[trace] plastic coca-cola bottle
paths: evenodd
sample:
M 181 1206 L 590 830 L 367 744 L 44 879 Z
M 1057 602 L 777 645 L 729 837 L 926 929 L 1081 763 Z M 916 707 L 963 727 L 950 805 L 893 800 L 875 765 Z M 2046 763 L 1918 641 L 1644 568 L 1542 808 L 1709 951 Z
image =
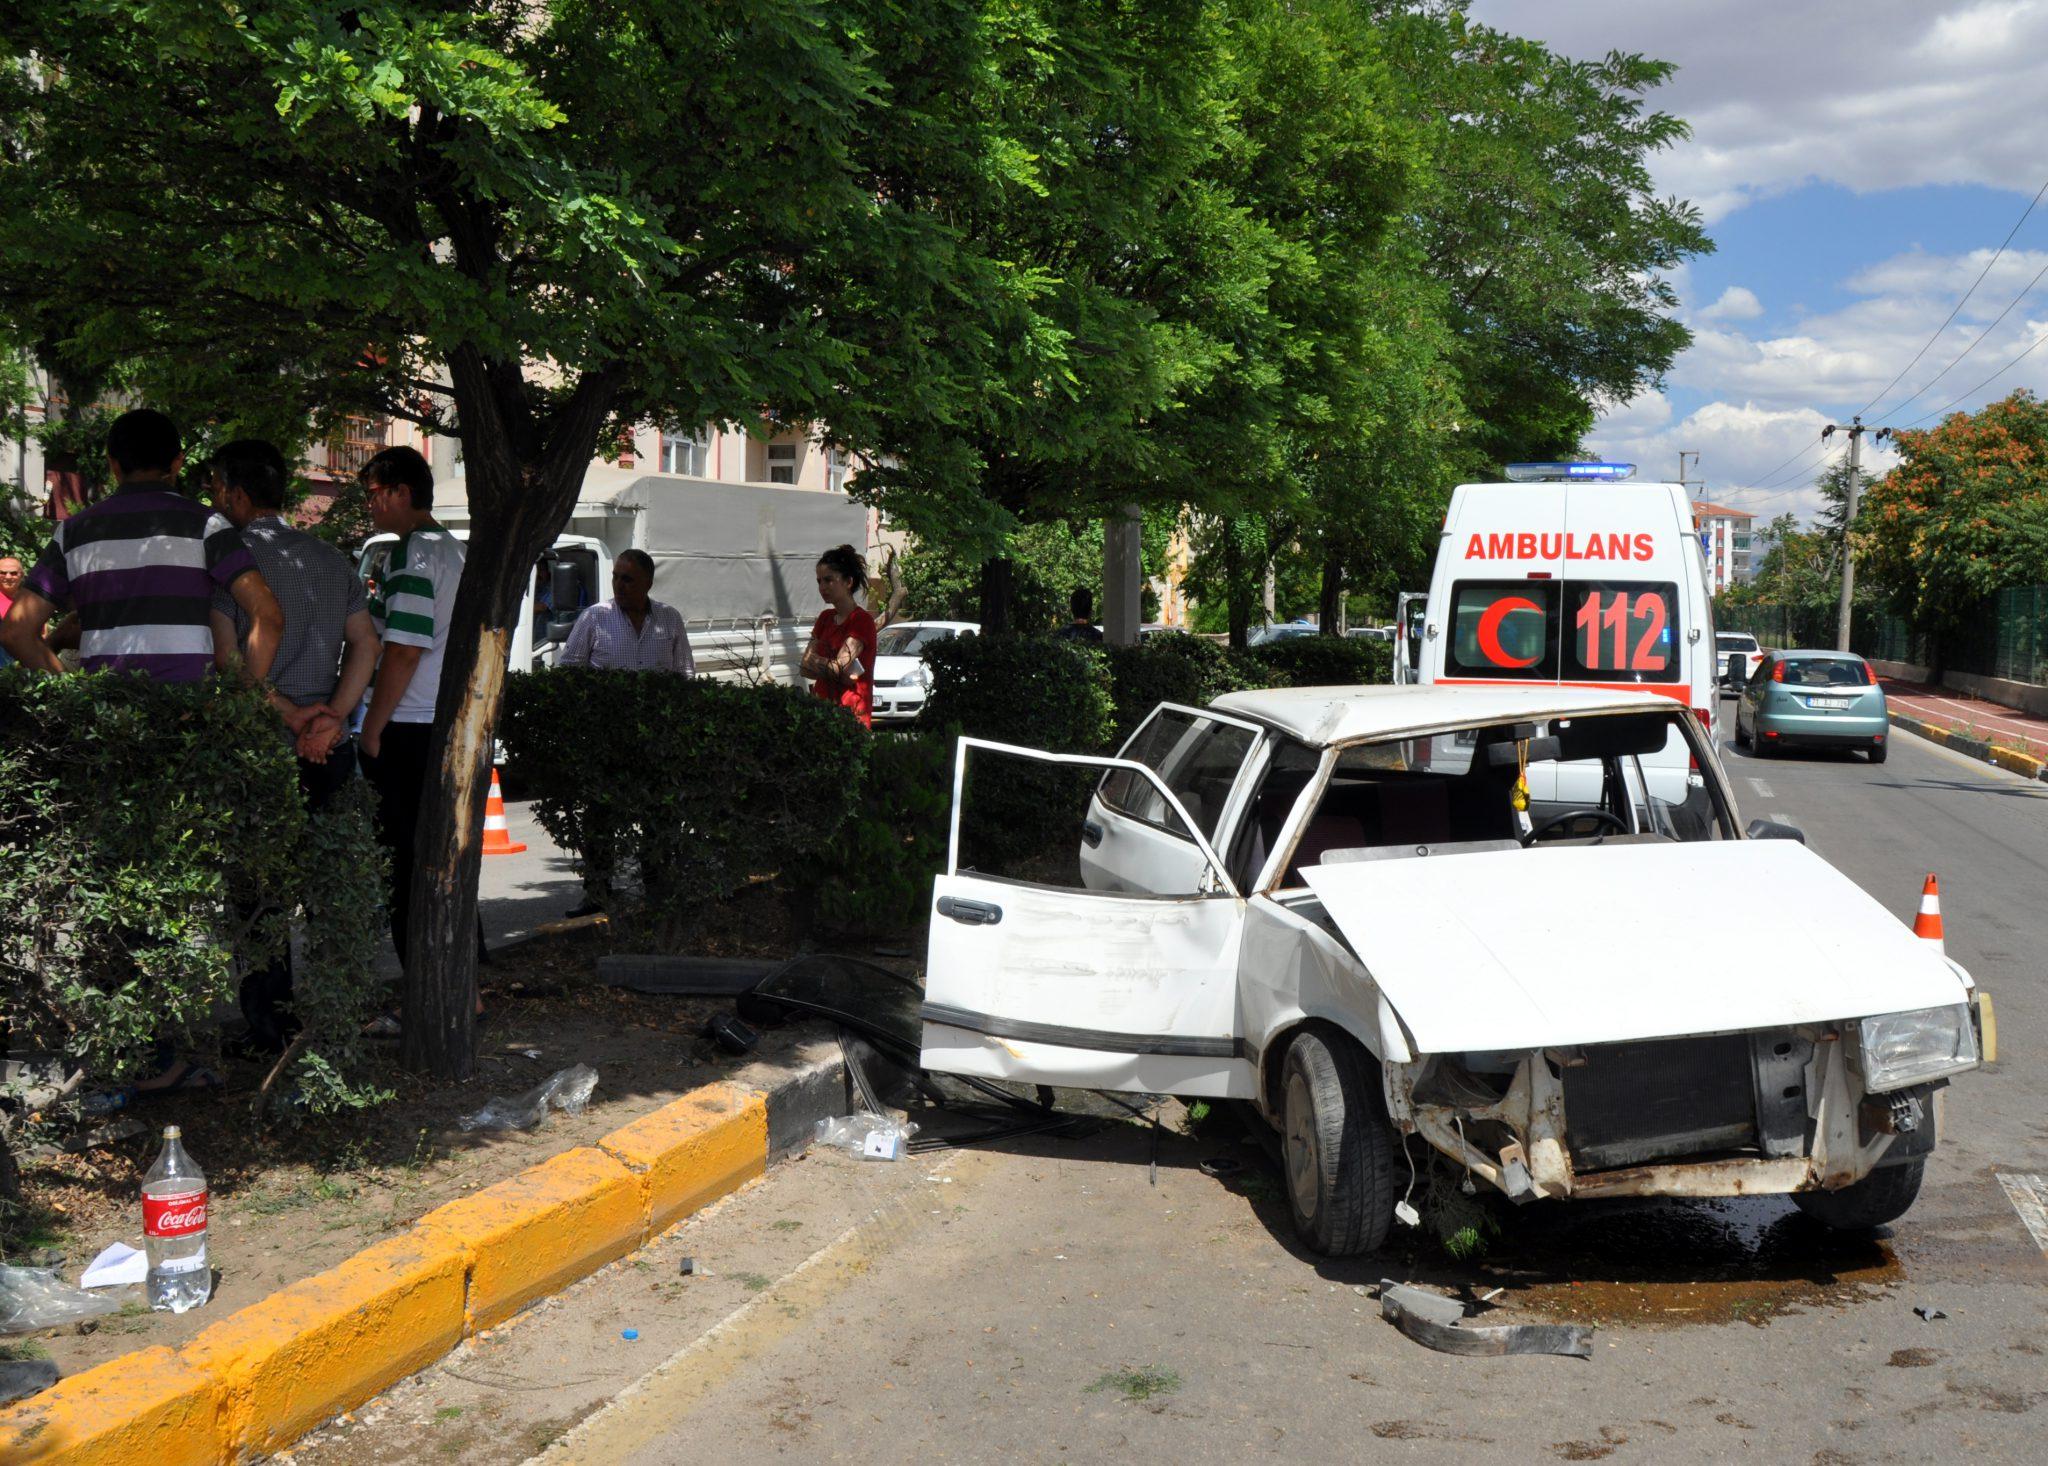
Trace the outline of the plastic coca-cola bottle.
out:
M 142 1188 L 148 1295 L 153 1310 L 181 1313 L 205 1303 L 210 1296 L 211 1276 L 207 1258 L 208 1190 L 206 1179 L 182 1146 L 179 1126 L 166 1126 L 162 1150 L 144 1177 Z

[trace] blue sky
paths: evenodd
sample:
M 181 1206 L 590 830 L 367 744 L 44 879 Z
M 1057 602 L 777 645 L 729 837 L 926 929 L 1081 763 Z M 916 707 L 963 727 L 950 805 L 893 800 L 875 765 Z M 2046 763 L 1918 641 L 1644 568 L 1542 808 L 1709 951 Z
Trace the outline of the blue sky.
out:
M 2041 121 L 2048 92 L 2048 0 L 1482 0 L 1474 0 L 1473 18 L 1587 58 L 1617 47 L 1673 61 L 1680 71 L 1651 103 L 1688 120 L 1694 135 L 1653 162 L 1659 189 L 1699 204 L 1718 249 L 1675 273 L 1683 317 L 1697 338 L 1660 390 L 1608 407 L 1586 446 L 1670 477 L 1680 449 L 1699 451 L 1708 497 L 1764 514 L 1813 512 L 1812 475 L 1841 445 L 1820 446 L 1819 428 L 1876 400 L 1865 421 L 1906 425 L 1961 395 L 1963 411 L 2022 386 L 2048 390 L 2048 344 L 1979 391 L 1968 390 L 2048 333 L 2048 276 L 2027 287 L 2048 264 L 2048 198 L 2038 206 L 1960 312 L 1897 386 L 1879 396 L 1969 289 L 2048 176 Z M 1920 396 L 1926 385 L 1989 326 L 1983 341 Z M 1865 468 L 1881 471 L 1892 461 L 1882 449 L 1867 450 Z

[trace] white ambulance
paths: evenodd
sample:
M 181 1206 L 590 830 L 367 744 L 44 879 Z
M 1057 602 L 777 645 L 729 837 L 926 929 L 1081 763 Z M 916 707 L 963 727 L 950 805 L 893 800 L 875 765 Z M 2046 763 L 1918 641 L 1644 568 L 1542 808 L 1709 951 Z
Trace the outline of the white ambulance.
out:
M 1684 485 L 1632 482 L 1633 464 L 1575 462 L 1508 465 L 1509 482 L 1460 484 L 1452 496 L 1430 587 L 1419 662 L 1423 683 L 1600 687 L 1660 693 L 1690 709 L 1716 744 L 1720 735 L 1712 614 L 1705 563 Z M 1701 785 L 1689 750 L 1676 743 L 1642 760 L 1655 797 L 1689 812 L 1702 805 Z M 1540 777 L 1532 770 L 1529 797 L 1538 807 L 1598 802 L 1597 772 L 1567 766 Z

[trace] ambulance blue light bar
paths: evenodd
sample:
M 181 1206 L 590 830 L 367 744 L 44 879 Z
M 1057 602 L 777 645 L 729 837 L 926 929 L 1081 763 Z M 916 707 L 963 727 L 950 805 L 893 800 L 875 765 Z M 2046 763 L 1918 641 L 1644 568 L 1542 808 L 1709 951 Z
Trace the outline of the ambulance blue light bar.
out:
M 1611 462 L 1553 462 L 1549 463 L 1514 463 L 1506 466 L 1507 478 L 1513 482 L 1599 481 L 1620 481 L 1632 477 L 1636 470 L 1635 464 Z

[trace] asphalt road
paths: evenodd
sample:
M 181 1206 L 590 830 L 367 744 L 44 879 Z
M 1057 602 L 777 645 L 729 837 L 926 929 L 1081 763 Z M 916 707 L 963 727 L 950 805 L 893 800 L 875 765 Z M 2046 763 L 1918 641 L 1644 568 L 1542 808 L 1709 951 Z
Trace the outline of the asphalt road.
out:
M 1212 1121 L 1191 1137 L 1115 1122 L 1086 1139 L 1042 1139 L 880 1165 L 823 1154 L 790 1165 L 303 1445 L 300 1462 L 497 1461 L 692 1463 L 777 1456 L 809 1460 L 1350 1459 L 1370 1453 L 1422 1460 L 1813 1461 L 2040 1460 L 2048 1389 L 2048 1258 L 2023 1226 L 1996 1173 L 2048 1173 L 2048 1008 L 2038 970 L 2048 942 L 2048 790 L 1901 734 L 1886 766 L 1826 754 L 1764 760 L 1725 750 L 1744 816 L 1787 821 L 1887 907 L 1909 921 L 1928 870 L 1940 874 L 1949 948 L 1996 995 L 2004 1060 L 1948 1092 L 1944 1138 L 1917 1206 L 1878 1241 L 1832 1238 L 1778 1200 L 1498 1208 L 1499 1235 L 1484 1260 L 1455 1263 L 1408 1232 L 1387 1257 L 1330 1264 L 1296 1250 L 1265 1151 L 1231 1123 Z M 1462 1359 L 1428 1352 L 1382 1322 L 1368 1287 L 1384 1276 L 1505 1291 L 1504 1318 L 1595 1320 L 1593 1358 Z M 1699 932 L 1736 962 L 1770 958 L 1744 948 L 1742 912 L 1700 913 Z

